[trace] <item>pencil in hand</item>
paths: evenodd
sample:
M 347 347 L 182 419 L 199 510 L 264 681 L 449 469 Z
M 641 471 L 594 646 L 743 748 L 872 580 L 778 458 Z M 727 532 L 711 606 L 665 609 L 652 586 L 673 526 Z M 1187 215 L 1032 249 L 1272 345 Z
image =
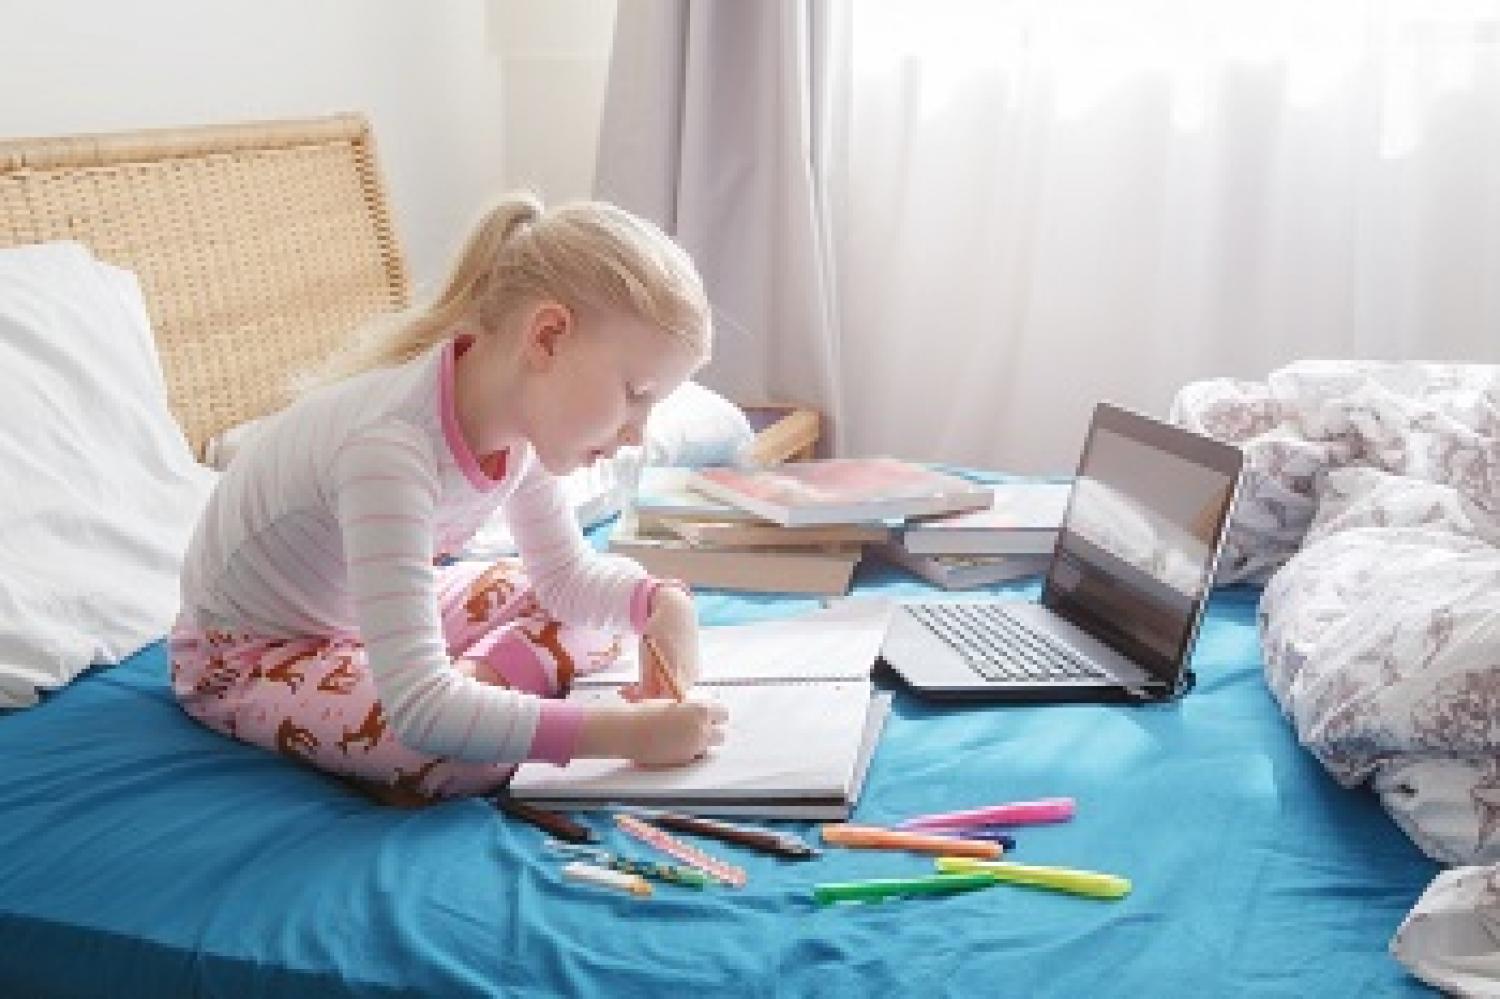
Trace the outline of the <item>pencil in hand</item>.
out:
M 649 635 L 643 634 L 642 639 L 648 650 L 655 669 L 660 679 L 675 701 L 680 702 L 684 701 L 684 695 L 676 676 L 655 640 Z

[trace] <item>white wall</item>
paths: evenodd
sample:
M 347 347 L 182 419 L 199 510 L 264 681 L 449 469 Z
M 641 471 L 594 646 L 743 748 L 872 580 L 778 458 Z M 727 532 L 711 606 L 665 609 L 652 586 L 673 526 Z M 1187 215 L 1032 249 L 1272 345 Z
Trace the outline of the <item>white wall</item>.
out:
M 504 186 L 505 157 L 504 96 L 491 7 L 483 0 L 240 0 L 0 0 L 0 137 L 33 136 L 363 111 L 372 121 L 397 224 L 418 289 L 437 279 L 484 198 Z
M 506 151 L 505 179 L 510 185 L 535 189 L 548 203 L 590 197 L 616 11 L 616 0 L 492 0 L 492 44 L 502 57 L 505 89 Z

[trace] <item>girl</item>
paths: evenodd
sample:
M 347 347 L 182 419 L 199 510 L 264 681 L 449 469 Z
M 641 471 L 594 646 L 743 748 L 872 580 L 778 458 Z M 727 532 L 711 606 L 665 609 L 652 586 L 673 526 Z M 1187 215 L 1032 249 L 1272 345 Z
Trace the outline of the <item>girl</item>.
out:
M 692 598 L 680 584 L 650 578 L 636 563 L 588 549 L 554 477 L 639 442 L 650 407 L 707 361 L 712 330 L 700 278 L 687 255 L 652 225 L 604 203 L 579 203 L 546 211 L 533 196 L 517 194 L 483 217 L 435 304 L 336 356 L 313 388 L 262 427 L 234 460 L 209 501 L 188 551 L 182 579 L 183 611 L 170 640 L 173 688 L 186 713 L 218 731 L 353 779 L 383 800 L 404 803 L 492 791 L 526 758 L 564 764 L 574 757 L 623 757 L 648 765 L 680 765 L 722 740 L 723 709 L 709 702 L 665 700 L 668 685 L 641 648 L 642 677 L 625 702 L 585 708 L 561 700 L 576 673 L 605 667 L 619 654 L 622 629 L 650 637 L 685 690 L 697 676 L 697 630 Z M 522 564 L 444 564 L 497 506 L 505 508 Z

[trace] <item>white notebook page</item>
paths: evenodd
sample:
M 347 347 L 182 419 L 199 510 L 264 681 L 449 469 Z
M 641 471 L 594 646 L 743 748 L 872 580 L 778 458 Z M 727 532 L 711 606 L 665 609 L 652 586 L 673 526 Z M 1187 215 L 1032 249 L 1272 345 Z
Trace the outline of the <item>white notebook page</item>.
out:
M 883 641 L 893 606 L 888 600 L 844 600 L 801 617 L 700 629 L 701 684 L 712 686 L 728 683 L 786 680 L 851 680 L 868 678 Z M 640 674 L 633 647 L 627 655 L 604 671 L 576 676 L 575 688 L 635 682 Z
M 661 803 L 689 800 L 753 801 L 758 798 L 806 798 L 848 800 L 862 771 L 861 750 L 866 741 L 868 716 L 872 708 L 872 684 L 869 680 L 728 686 L 702 692 L 724 703 L 728 713 L 725 742 L 697 761 L 675 768 L 643 768 L 623 760 L 578 759 L 563 767 L 534 762 L 521 765 L 512 782 L 512 791 L 518 798 L 554 801 Z M 618 697 L 612 688 L 573 692 L 571 700 L 605 700 Z

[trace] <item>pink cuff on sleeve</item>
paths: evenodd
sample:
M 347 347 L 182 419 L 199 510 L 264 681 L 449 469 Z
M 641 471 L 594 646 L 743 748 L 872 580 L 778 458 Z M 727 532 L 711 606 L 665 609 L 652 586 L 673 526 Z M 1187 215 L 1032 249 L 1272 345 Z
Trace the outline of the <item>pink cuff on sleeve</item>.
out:
M 570 762 L 577 748 L 584 717 L 584 710 L 580 705 L 562 700 L 543 699 L 541 703 L 541 713 L 528 755 L 529 759 L 546 761 L 561 766 Z
M 690 588 L 679 579 L 660 579 L 648 576 L 637 584 L 631 596 L 630 619 L 633 629 L 638 633 L 644 633 L 650 613 L 652 597 L 660 587 L 672 587 L 690 593 Z

